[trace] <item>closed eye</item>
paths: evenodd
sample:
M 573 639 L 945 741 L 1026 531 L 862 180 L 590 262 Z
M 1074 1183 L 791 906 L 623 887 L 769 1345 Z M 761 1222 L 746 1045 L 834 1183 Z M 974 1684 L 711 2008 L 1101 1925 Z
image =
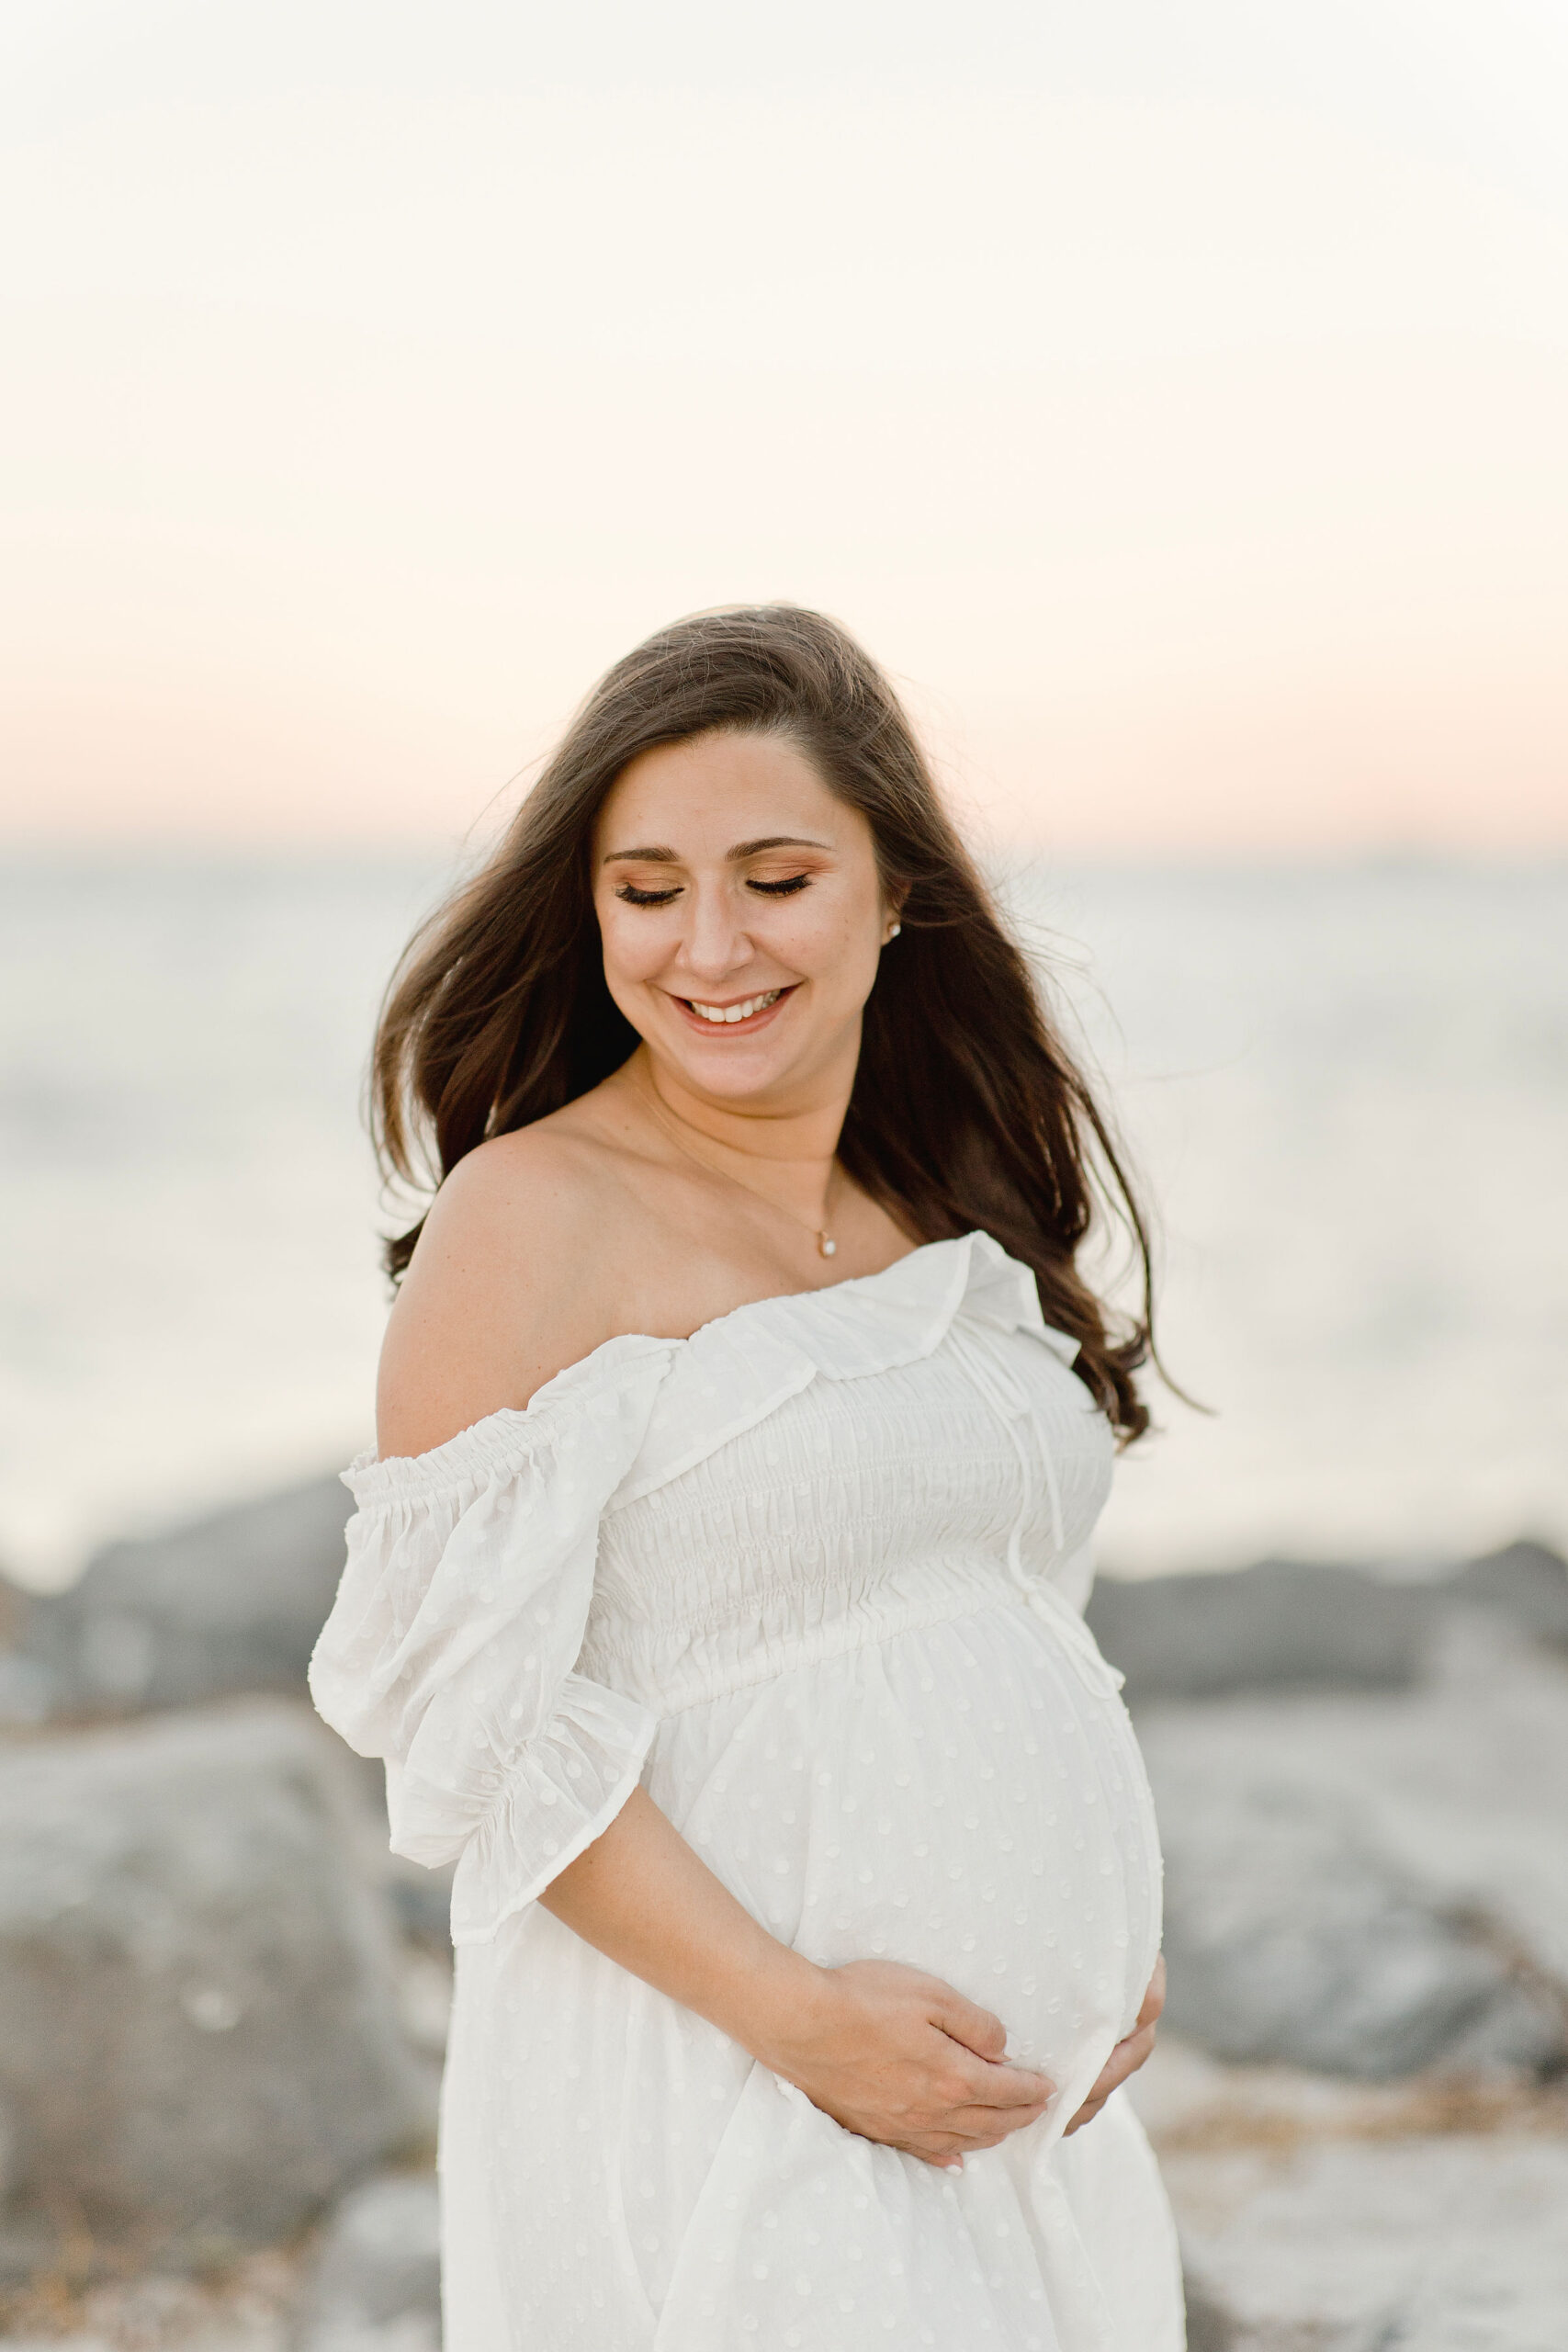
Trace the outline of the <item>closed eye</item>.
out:
M 624 902 L 636 906 L 660 906 L 670 904 L 680 893 L 676 888 L 660 890 L 644 890 L 627 882 L 618 888 L 615 895 Z
M 795 876 L 777 881 L 750 881 L 747 886 L 751 890 L 773 897 L 780 897 L 795 893 L 807 887 L 811 877 L 804 873 Z

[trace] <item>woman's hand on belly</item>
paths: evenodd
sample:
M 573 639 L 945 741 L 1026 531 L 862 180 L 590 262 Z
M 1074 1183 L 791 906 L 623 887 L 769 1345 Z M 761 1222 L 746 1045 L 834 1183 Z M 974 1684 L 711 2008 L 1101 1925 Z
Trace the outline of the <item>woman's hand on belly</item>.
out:
M 1044 2075 L 1003 2064 L 1007 2037 L 1001 2021 L 939 1978 L 898 1962 L 870 1959 L 824 1968 L 775 1939 L 738 1902 L 639 1786 L 603 1834 L 560 1872 L 539 1898 L 545 1907 L 597 1950 L 718 2027 L 844 2128 L 940 2166 L 958 2167 L 965 2153 L 988 2147 L 1039 2119 L 1055 2087 Z
M 1004 2063 L 1006 2034 L 1000 2020 L 936 1977 L 892 1961 L 863 1960 L 815 1972 L 819 1981 L 779 2030 L 773 2047 L 755 2053 L 845 2129 L 942 2168 L 960 2169 L 965 2154 L 997 2145 L 1010 2133 L 1039 2120 L 1055 2087 L 1045 2075 Z
M 1166 1998 L 1166 1968 L 1162 1953 L 1157 1960 L 1133 2032 L 1116 2045 L 1085 2101 L 1066 2128 L 1066 2134 L 1077 2131 L 1099 2114 L 1111 2093 L 1142 2066 L 1153 2050 L 1158 2019 Z

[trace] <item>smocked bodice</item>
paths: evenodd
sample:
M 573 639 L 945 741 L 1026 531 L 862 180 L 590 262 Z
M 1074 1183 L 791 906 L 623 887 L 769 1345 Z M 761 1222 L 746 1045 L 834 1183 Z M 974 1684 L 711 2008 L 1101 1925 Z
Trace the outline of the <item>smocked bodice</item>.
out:
M 1087 1541 L 1104 1499 L 1111 1462 L 1109 1430 L 1051 1335 L 955 1317 L 931 1352 L 860 1377 L 818 1376 L 678 1475 L 610 1502 L 601 1523 L 597 1571 L 580 1664 L 584 1672 L 666 1713 L 851 1647 L 1048 1579 L 1076 1610 L 1087 1586 Z M 746 1373 L 750 1316 L 746 1311 L 698 1339 L 675 1403 L 716 1413 Z

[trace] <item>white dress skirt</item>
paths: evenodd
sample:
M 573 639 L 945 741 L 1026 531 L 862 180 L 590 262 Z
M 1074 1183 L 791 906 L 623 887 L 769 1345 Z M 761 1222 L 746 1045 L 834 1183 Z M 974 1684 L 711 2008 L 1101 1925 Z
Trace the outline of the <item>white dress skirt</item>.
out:
M 740 1307 L 682 1341 L 624 1336 L 425 1456 L 356 1463 L 347 1571 L 311 1668 L 316 1705 L 357 1751 L 386 1758 L 393 1849 L 429 1865 L 455 1860 L 456 1997 L 440 2130 L 446 2352 L 1180 2352 L 1184 2326 L 1176 2236 L 1152 2154 L 1122 2093 L 1071 2140 L 1061 2133 L 1140 2006 L 1160 1944 L 1160 1862 L 1148 1788 L 1117 1684 L 1082 1621 L 1090 1536 L 1111 1478 L 1111 1433 L 1070 1367 L 1076 1343 L 1043 1325 L 1032 1276 L 983 1233 L 919 1248 L 881 1274 Z M 824 1966 L 879 1955 L 931 1971 L 1003 2018 L 1011 2057 L 1046 2071 L 1059 2087 L 1044 2118 L 949 2175 L 846 2131 L 721 2032 L 584 1944 L 534 1899 L 607 1825 L 639 1781 L 737 1898 L 775 1935 Z

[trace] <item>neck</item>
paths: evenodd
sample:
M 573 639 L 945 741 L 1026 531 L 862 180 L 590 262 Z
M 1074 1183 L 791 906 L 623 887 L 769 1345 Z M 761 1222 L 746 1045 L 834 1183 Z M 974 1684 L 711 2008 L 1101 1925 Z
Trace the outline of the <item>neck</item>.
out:
M 690 1087 L 674 1069 L 652 1057 L 645 1043 L 633 1057 L 633 1070 L 642 1087 L 652 1094 L 659 1113 L 690 1137 L 711 1160 L 746 1162 L 762 1180 L 774 1173 L 775 1185 L 788 1174 L 814 1188 L 817 1205 L 830 1174 L 848 1104 L 854 1069 L 781 1102 L 739 1104 L 715 1099 Z

